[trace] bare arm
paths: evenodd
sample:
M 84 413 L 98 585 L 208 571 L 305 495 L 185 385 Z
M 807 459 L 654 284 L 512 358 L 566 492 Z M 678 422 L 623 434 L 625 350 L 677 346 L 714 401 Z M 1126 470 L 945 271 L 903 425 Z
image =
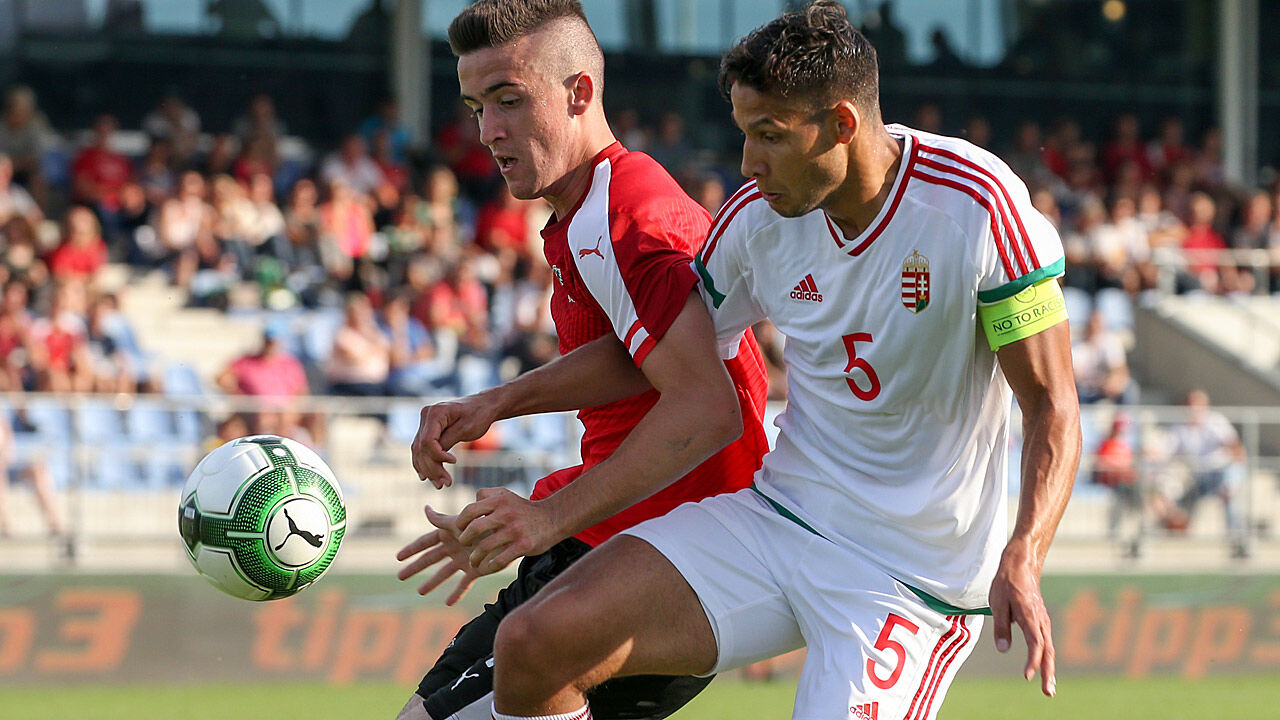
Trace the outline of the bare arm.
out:
M 413 464 L 421 479 L 431 480 L 438 488 L 451 484 L 452 480 L 443 463 L 457 462 L 449 451 L 456 443 L 480 438 L 497 420 L 539 413 L 574 410 L 606 404 L 645 392 L 652 387 L 645 375 L 634 363 L 623 344 L 614 335 L 605 335 L 505 384 L 458 400 L 427 406 L 422 410 L 419 430 L 412 444 Z
M 465 509 L 459 516 L 463 544 L 478 544 L 472 562 L 479 567 L 484 558 L 501 567 L 522 555 L 535 554 L 568 537 L 607 518 L 669 485 L 739 436 L 743 427 L 737 397 L 726 367 L 717 354 L 713 324 L 699 296 L 691 295 L 674 323 L 645 360 L 641 368 L 661 397 L 611 456 L 547 498 L 531 504 L 506 491 L 489 491 L 488 496 Z M 540 508 L 539 528 L 522 528 L 509 523 L 520 520 L 521 508 L 505 509 L 502 504 L 513 499 Z
M 661 393 L 658 401 L 611 456 L 547 498 L 532 502 L 503 489 L 485 489 L 455 518 L 437 515 L 428 519 L 443 533 L 426 542 L 412 544 L 401 551 L 401 561 L 427 548 L 429 553 L 400 572 L 402 580 L 447 556 L 452 557 L 457 545 L 468 546 L 471 566 L 482 575 L 496 571 L 521 556 L 541 553 L 557 542 L 607 518 L 670 484 L 741 434 L 742 424 L 737 396 L 727 370 L 717 353 L 714 329 L 700 297 L 691 294 L 675 322 L 642 363 L 644 384 L 637 383 L 631 390 L 651 384 Z M 601 391 L 577 387 L 564 397 L 533 395 L 544 407 L 567 408 L 571 400 L 600 402 Z M 432 549 L 444 535 L 457 539 L 452 549 Z M 447 579 L 437 574 L 419 590 L 425 593 Z M 600 376 L 594 374 L 587 384 L 601 385 Z M 631 362 L 619 345 L 620 356 Z
M 1002 652 L 1009 647 L 1011 621 L 1021 626 L 1028 646 L 1028 659 L 1024 673 L 1029 680 L 1038 668 L 1042 677 L 1042 690 L 1047 696 L 1056 693 L 1054 653 L 1050 621 L 1039 588 L 1041 573 L 1048 549 L 1071 494 L 1081 449 L 1079 410 L 1071 363 L 1069 326 L 1064 322 L 999 350 L 999 362 L 1023 412 L 1022 480 L 1018 511 L 1012 535 L 1002 555 L 990 595 L 997 646 Z

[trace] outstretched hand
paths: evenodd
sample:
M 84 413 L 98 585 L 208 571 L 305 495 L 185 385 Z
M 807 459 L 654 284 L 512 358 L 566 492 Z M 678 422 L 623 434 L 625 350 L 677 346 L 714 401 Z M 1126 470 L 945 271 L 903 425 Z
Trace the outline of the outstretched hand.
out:
M 457 584 L 446 600 L 446 605 L 452 606 L 462 598 L 477 578 L 490 573 L 481 571 L 470 564 L 470 556 L 473 549 L 459 542 L 460 531 L 456 524 L 457 516 L 438 513 L 427 504 L 425 511 L 428 521 L 437 529 L 419 537 L 405 546 L 397 553 L 396 558 L 402 562 L 409 561 L 398 571 L 397 576 L 401 581 L 406 580 L 428 568 L 443 562 L 433 575 L 418 587 L 418 594 L 425 595 L 439 587 L 456 574 L 462 574 Z
M 1038 565 L 1029 553 L 1010 545 L 1003 554 L 989 594 L 989 601 L 993 616 L 995 641 L 999 652 L 1007 652 L 1011 645 L 1011 625 L 1016 623 L 1022 630 L 1027 646 L 1027 659 L 1024 669 L 1024 679 L 1031 680 L 1038 669 L 1041 676 L 1042 693 L 1051 697 L 1056 694 L 1055 650 L 1053 645 L 1051 621 L 1040 591 Z

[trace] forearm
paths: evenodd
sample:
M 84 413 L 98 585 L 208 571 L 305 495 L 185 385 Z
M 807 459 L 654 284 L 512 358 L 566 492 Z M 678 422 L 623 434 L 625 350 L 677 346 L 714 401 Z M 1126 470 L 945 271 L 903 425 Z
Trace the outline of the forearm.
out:
M 1049 547 L 1070 497 L 1080 456 L 1081 436 L 1078 405 L 1073 397 L 1060 392 L 1056 397 L 1046 393 L 1029 406 L 1023 405 L 1023 444 L 1020 500 L 1014 528 L 1008 547 L 1025 551 L 1038 569 L 1042 566 Z
M 650 383 L 635 365 L 624 346 L 612 335 L 606 335 L 496 388 L 481 393 L 494 405 L 496 420 L 540 413 L 576 410 L 602 405 L 634 396 L 651 389 Z
M 742 431 L 742 419 L 735 397 L 730 391 L 729 402 L 710 400 L 706 393 L 665 393 L 611 456 L 542 502 L 546 504 L 562 537 L 569 537 L 662 490 L 738 437 Z

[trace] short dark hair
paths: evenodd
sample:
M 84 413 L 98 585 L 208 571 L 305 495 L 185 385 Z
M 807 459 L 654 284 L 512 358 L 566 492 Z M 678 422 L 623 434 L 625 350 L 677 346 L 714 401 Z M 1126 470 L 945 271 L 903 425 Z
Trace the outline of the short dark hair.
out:
M 453 53 L 459 56 L 480 49 L 498 47 L 530 34 L 547 23 L 564 18 L 576 18 L 589 28 L 580 0 L 477 0 L 462 11 L 451 23 L 448 29 L 448 39 Z
M 844 7 L 834 0 L 816 0 L 807 7 L 788 13 L 758 28 L 737 43 L 722 59 L 719 74 L 720 89 L 727 99 L 734 83 L 743 83 L 763 93 L 779 95 L 784 98 L 810 97 L 815 104 L 825 104 L 847 98 L 863 109 L 879 111 L 878 64 L 875 49 L 849 21 Z

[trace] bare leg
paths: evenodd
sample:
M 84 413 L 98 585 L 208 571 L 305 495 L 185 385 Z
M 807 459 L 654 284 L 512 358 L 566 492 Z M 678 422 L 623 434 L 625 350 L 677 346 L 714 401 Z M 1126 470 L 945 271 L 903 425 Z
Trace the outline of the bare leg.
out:
M 586 703 L 584 691 L 614 676 L 641 674 L 691 675 L 708 673 L 714 666 L 717 650 L 712 630 L 696 594 L 671 563 L 647 542 L 622 534 L 595 549 L 504 620 L 495 641 L 495 708 L 506 715 L 531 716 L 574 712 Z
M 8 464 L 0 461 L 0 537 L 9 536 L 8 502 L 9 492 Z
M 47 466 L 42 462 L 34 462 L 28 470 L 34 491 L 51 533 L 61 534 L 63 530 L 63 524 L 57 509 L 52 480 Z

